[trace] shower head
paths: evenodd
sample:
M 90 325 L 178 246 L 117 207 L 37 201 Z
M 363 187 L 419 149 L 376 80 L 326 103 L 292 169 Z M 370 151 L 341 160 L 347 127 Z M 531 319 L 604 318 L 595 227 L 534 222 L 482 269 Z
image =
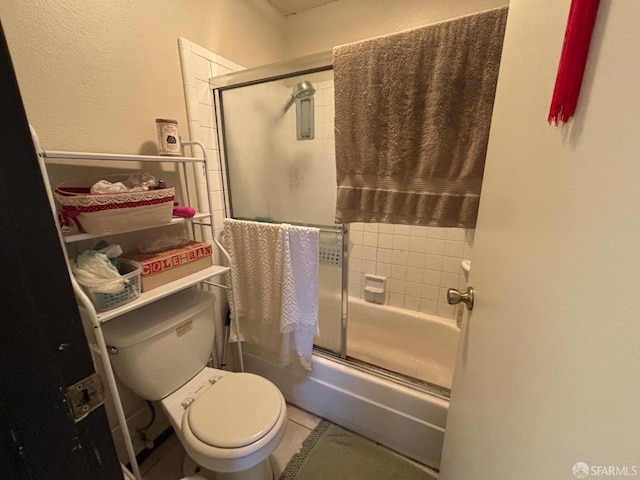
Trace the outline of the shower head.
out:
M 283 114 L 289 109 L 296 99 L 307 98 L 313 96 L 316 90 L 315 89 L 310 82 L 305 80 L 298 83 L 293 87 L 292 93 L 287 102 L 283 110 Z
M 310 82 L 305 80 L 296 84 L 293 88 L 292 96 L 295 98 L 305 98 L 314 95 L 315 89 Z

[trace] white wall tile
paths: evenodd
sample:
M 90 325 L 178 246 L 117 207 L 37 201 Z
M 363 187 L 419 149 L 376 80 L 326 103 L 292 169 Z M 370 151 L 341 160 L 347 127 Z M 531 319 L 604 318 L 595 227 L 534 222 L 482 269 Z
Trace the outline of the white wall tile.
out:
M 405 293 L 406 295 L 419 298 L 421 296 L 422 284 L 420 283 L 413 282 L 409 281 L 406 281 L 405 286 Z
M 428 270 L 424 270 L 423 279 L 423 283 L 426 285 L 432 285 L 439 286 L 441 283 L 441 278 L 442 272 L 439 270 L 430 270 L 426 269 Z
M 193 72 L 195 79 L 203 81 L 208 82 L 211 75 L 210 66 L 210 61 L 200 56 L 196 55 L 192 55 L 193 63 Z
M 223 66 L 218 63 L 212 62 L 210 65 L 210 76 L 213 77 L 226 74 L 231 73 L 233 70 L 227 67 Z
M 365 260 L 364 263 L 363 273 L 368 274 L 375 274 L 376 272 L 376 264 L 375 260 L 373 261 L 369 260 Z
M 410 235 L 414 237 L 420 237 L 424 238 L 428 237 L 428 235 L 429 227 L 423 226 L 411 226 L 410 229 Z
M 394 236 L 390 234 L 379 233 L 378 236 L 378 247 L 381 248 L 385 248 L 389 249 L 393 248 L 393 240 Z
M 424 269 L 411 266 L 408 266 L 407 269 L 406 275 L 406 279 L 413 282 L 417 282 L 422 283 L 423 281 Z
M 464 251 L 464 242 L 462 241 L 446 240 L 445 244 L 444 255 L 451 257 L 457 257 L 462 258 Z
M 421 290 L 421 297 L 428 300 L 432 300 L 437 302 L 439 299 L 439 292 L 440 288 L 438 286 L 432 285 L 424 285 Z
M 389 263 L 382 263 L 378 262 L 376 266 L 376 275 L 378 275 L 386 277 L 391 277 L 391 264 Z
M 236 71 L 240 69 L 238 65 L 234 62 L 218 54 L 216 63 L 228 68 L 233 71 Z
M 378 237 L 377 233 L 369 232 L 365 230 L 365 232 L 363 232 L 363 245 L 366 246 L 377 247 L 378 245 Z
M 377 261 L 381 263 L 384 263 L 391 264 L 392 260 L 392 251 L 393 250 L 389 249 L 378 248 L 377 251 Z
M 444 299 L 446 302 L 446 290 L 449 288 L 457 288 L 459 281 L 459 275 L 450 273 L 443 272 L 441 278 L 440 285 L 441 283 L 441 288 L 445 293 Z
M 404 306 L 404 300 L 405 296 L 403 294 L 391 293 L 390 292 L 389 299 L 389 304 L 396 307 L 403 308 Z
M 411 233 L 411 226 L 407 225 L 396 225 L 398 224 L 394 225 L 394 234 L 398 235 L 402 235 L 409 236 Z
M 427 240 L 426 238 L 416 237 L 412 237 L 414 236 L 410 237 L 409 247 L 409 251 L 413 252 L 426 253 L 426 246 Z
M 449 240 L 463 241 L 464 243 L 466 236 L 466 229 L 458 228 L 449 228 L 447 229 L 446 230 L 446 239 Z
M 188 39 L 181 37 L 179 37 L 178 40 L 178 45 L 180 49 L 184 49 L 190 52 L 191 50 L 191 41 L 188 40 Z
M 418 268 L 424 268 L 425 262 L 425 254 L 421 253 L 411 252 L 408 253 L 408 258 L 407 265 L 410 266 Z
M 212 92 L 209 86 L 209 82 L 207 82 L 200 80 L 196 80 L 195 84 L 196 102 L 212 106 L 213 102 Z M 210 111 L 213 112 L 213 110 Z
M 377 249 L 378 248 L 365 246 L 363 249 L 364 254 L 363 256 L 364 260 L 372 261 L 376 261 L 377 257 Z
M 216 62 L 218 57 L 215 53 L 195 43 L 191 42 L 191 50 L 194 54 L 199 56 L 203 58 L 209 62 Z
M 420 309 L 420 304 L 421 302 L 419 297 L 415 297 L 408 295 L 405 296 L 405 301 L 404 308 L 414 311 L 419 311 Z
M 396 263 L 392 263 L 391 266 L 391 277 L 395 279 L 399 279 L 404 280 L 406 277 L 406 273 L 407 269 L 406 266 L 400 265 Z
M 436 255 L 443 255 L 445 247 L 445 240 L 439 239 L 428 238 L 426 246 L 426 253 Z
M 395 234 L 393 237 L 393 249 L 396 250 L 408 251 L 409 250 L 410 238 L 411 237 L 407 236 Z
M 461 269 L 460 257 L 443 257 L 442 271 L 449 273 L 459 273 Z
M 442 228 L 432 227 L 428 227 L 428 237 L 431 238 L 442 239 L 446 239 L 446 229 Z
M 394 232 L 394 225 L 390 224 L 379 224 L 379 233 L 389 234 L 393 234 Z
M 200 134 L 201 142 L 205 145 L 206 149 L 215 150 L 217 146 L 216 130 L 212 127 L 204 126 L 200 126 Z
M 441 271 L 443 266 L 443 261 L 444 257 L 440 255 L 436 255 L 426 254 L 425 257 L 425 268 L 427 269 Z
M 394 248 L 392 256 L 392 263 L 397 265 L 406 266 L 408 257 L 408 252 L 404 251 L 396 250 Z
M 362 230 L 356 230 L 354 227 L 350 232 L 350 240 L 356 244 L 362 245 L 363 243 L 363 238 L 364 234 Z
M 390 282 L 390 292 L 395 293 L 404 294 L 405 292 L 406 284 L 405 280 L 395 279 L 397 278 L 392 278 Z

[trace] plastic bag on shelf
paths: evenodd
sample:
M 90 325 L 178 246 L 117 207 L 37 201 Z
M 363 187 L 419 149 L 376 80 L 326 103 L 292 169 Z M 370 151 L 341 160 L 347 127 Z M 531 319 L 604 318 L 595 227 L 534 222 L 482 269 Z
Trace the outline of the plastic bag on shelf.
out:
M 121 247 L 117 244 L 110 244 L 104 240 L 100 240 L 93 248 L 96 252 L 101 253 L 107 256 L 112 264 L 119 269 L 120 265 L 120 259 L 118 258 L 123 252 Z
M 93 250 L 87 250 L 79 254 L 73 267 L 73 272 L 80 283 L 92 287 L 95 292 L 100 293 L 116 294 L 124 290 L 125 283 L 118 269 L 112 264 L 107 255 Z

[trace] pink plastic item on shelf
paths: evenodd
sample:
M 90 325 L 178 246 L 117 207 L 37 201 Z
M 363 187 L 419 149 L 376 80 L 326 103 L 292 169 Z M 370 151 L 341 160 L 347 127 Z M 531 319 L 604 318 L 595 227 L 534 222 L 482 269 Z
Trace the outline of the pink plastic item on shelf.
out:
M 190 218 L 194 216 L 195 214 L 195 209 L 192 207 L 187 207 L 174 207 L 173 210 L 173 216 L 181 217 L 186 218 Z

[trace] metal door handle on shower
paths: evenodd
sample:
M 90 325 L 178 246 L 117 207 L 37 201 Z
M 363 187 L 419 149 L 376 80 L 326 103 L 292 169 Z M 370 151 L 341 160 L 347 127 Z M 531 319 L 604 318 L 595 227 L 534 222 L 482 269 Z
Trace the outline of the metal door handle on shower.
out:
M 448 304 L 453 305 L 460 303 L 464 303 L 469 311 L 473 310 L 474 296 L 474 291 L 472 287 L 468 287 L 464 293 L 456 289 L 450 288 L 447 292 L 447 300 Z

